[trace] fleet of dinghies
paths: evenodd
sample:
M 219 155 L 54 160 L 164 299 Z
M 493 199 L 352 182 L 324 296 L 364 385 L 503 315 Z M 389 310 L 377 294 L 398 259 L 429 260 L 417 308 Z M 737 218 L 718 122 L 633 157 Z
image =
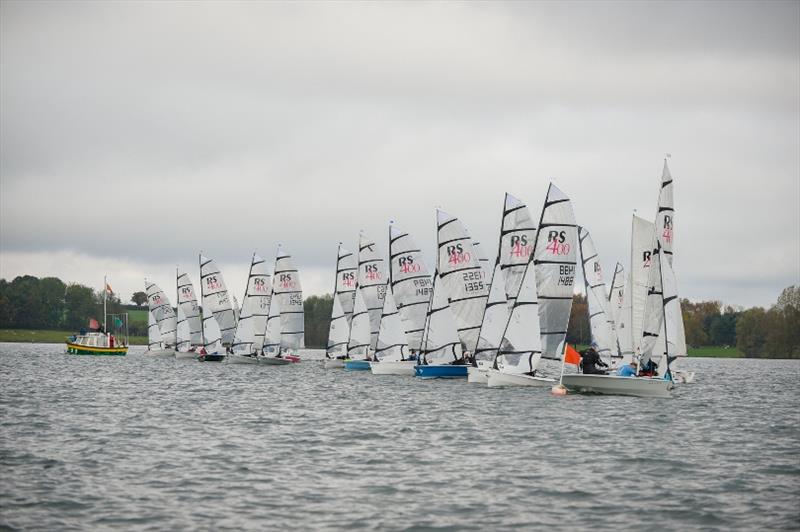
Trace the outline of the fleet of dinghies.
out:
M 326 369 L 365 370 L 377 375 L 403 375 L 424 378 L 467 378 L 468 382 L 493 387 L 519 386 L 552 388 L 555 393 L 573 392 L 668 397 L 675 382 L 691 382 L 695 374 L 675 369 L 675 362 L 686 355 L 686 343 L 674 269 L 674 210 L 672 178 L 665 159 L 655 221 L 632 216 L 629 269 L 619 262 L 607 287 L 598 251 L 587 227 L 577 223 L 570 198 L 551 182 L 536 224 L 525 202 L 507 193 L 504 197 L 497 252 L 493 267 L 461 221 L 441 209 L 436 210 L 437 247 L 435 268 L 432 274 L 412 236 L 390 221 L 388 236 L 388 262 L 378 250 L 378 245 L 361 231 L 355 253 L 338 243 L 332 306 L 324 364 Z M 148 354 L 225 361 L 230 363 L 284 365 L 299 361 L 297 351 L 304 347 L 304 313 L 299 274 L 291 257 L 279 247 L 271 277 L 264 260 L 253 254 L 244 298 L 240 309 L 213 260 L 200 255 L 200 309 L 189 275 L 178 272 L 177 319 L 165 294 L 155 284 L 146 283 L 150 314 Z M 578 274 L 583 278 L 593 349 L 612 370 L 608 372 L 588 371 L 565 342 Z M 629 377 L 614 371 L 627 365 Z M 639 364 L 631 374 L 630 363 Z

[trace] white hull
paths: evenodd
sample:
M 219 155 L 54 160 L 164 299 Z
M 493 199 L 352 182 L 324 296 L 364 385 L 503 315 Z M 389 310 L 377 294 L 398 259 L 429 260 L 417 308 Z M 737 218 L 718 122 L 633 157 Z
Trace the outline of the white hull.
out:
M 695 372 L 677 371 L 672 371 L 673 382 L 683 384 L 688 384 L 693 382 L 695 377 Z
M 229 354 L 226 358 L 225 362 L 231 364 L 258 364 L 258 361 L 256 357 L 236 354 Z
M 574 374 L 563 376 L 562 383 L 570 392 L 587 393 L 594 393 L 612 395 L 626 395 L 642 397 L 670 397 L 671 382 L 660 378 L 622 377 L 607 375 L 595 375 Z
M 557 382 L 554 378 L 536 377 L 525 375 L 511 374 L 503 373 L 497 370 L 488 370 L 488 381 L 487 383 L 489 387 L 519 386 L 538 387 L 551 387 Z
M 470 366 L 468 369 L 468 376 L 467 383 L 488 384 L 489 381 L 488 376 L 488 372 L 489 370 L 478 367 L 474 367 Z
M 340 369 L 344 367 L 344 359 L 324 359 L 324 369 Z
M 148 350 L 144 353 L 146 356 L 164 358 L 173 357 L 175 352 L 174 350 L 170 349 L 160 349 L 158 350 Z
M 196 351 L 176 351 L 175 354 L 175 358 L 180 360 L 181 359 L 193 359 L 193 360 L 197 358 L 198 354 Z
M 371 362 L 370 367 L 372 374 L 379 375 L 403 375 L 414 376 L 416 361 L 383 361 L 379 362 Z
M 259 364 L 272 365 L 287 365 L 293 362 L 284 358 L 280 358 L 269 356 L 258 356 L 257 360 Z

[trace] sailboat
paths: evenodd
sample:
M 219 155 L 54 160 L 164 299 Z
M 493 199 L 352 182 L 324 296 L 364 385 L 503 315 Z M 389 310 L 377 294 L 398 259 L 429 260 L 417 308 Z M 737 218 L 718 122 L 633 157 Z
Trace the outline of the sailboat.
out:
M 375 352 L 377 340 L 384 303 L 387 276 L 383 259 L 377 251 L 375 242 L 370 239 L 362 232 L 359 236 L 359 244 L 358 265 L 357 284 L 365 303 L 369 317 L 370 327 L 370 351 Z
M 405 332 L 405 327 L 395 302 L 391 289 L 391 285 L 387 282 L 385 290 L 384 304 L 380 321 L 380 326 L 374 356 L 376 360 L 371 362 L 370 367 L 373 374 L 380 375 L 390 374 L 395 375 L 414 375 L 417 361 L 410 356 L 408 342 Z
M 370 370 L 370 344 L 371 339 L 370 328 L 370 316 L 361 289 L 357 287 L 355 293 L 355 301 L 354 310 L 350 324 L 350 333 L 347 347 L 348 357 L 345 361 L 344 368 L 347 370 Z
M 274 365 L 287 365 L 292 363 L 292 360 L 282 354 L 281 349 L 282 333 L 280 303 L 278 299 L 273 296 L 269 308 L 269 313 L 266 325 L 265 334 L 262 352 L 257 358 L 259 364 Z
M 326 357 L 324 361 L 324 367 L 328 369 L 344 367 L 344 360 L 347 356 L 347 348 L 349 337 L 349 325 L 345 314 L 342 308 L 339 298 L 334 294 L 332 306 L 332 311 L 327 344 L 326 349 Z
M 614 322 L 610 312 L 602 269 L 596 248 L 590 234 L 585 227 L 579 227 L 579 244 L 582 272 L 584 280 L 592 342 L 597 345 L 597 351 L 600 356 L 610 361 L 617 351 L 617 339 L 614 330 Z
M 203 362 L 222 362 L 226 356 L 222 342 L 222 338 L 221 329 L 212 311 L 203 306 L 202 311 L 202 340 L 203 344 L 197 355 L 197 360 Z
M 467 378 L 467 366 L 462 363 L 464 359 L 461 341 L 459 337 L 456 322 L 443 288 L 440 276 L 435 271 L 433 283 L 433 291 L 428 309 L 421 358 L 419 365 L 415 366 L 415 376 L 422 378 Z
M 304 312 L 302 292 L 299 274 L 292 257 L 279 246 L 275 263 L 273 279 L 273 291 L 272 302 L 277 301 L 280 309 L 280 324 L 281 332 L 280 355 L 294 362 L 300 362 L 299 350 L 304 348 Z
M 175 313 L 167 296 L 155 283 L 148 283 L 145 279 L 145 284 L 149 311 L 153 316 L 161 333 L 162 341 L 162 347 L 154 353 L 158 356 L 173 356 L 176 343 L 176 318 Z
M 505 289 L 505 280 L 501 264 L 498 260 L 491 278 L 489 294 L 482 322 L 477 346 L 473 356 L 474 364 L 468 367 L 468 383 L 488 384 L 488 372 L 491 368 L 497 352 L 501 345 L 505 328 L 509 318 L 509 309 Z
M 432 292 L 432 280 L 421 252 L 411 236 L 397 228 L 394 224 L 390 222 L 389 233 L 390 285 L 399 312 L 405 327 L 405 332 L 411 353 L 411 358 L 417 357 L 422 347 L 423 336 Z
M 176 333 L 177 341 L 175 353 L 176 359 L 193 359 L 197 357 L 197 348 L 203 345 L 202 332 L 202 321 L 194 289 L 188 274 L 176 271 L 177 279 L 177 318 Z
M 103 355 L 122 356 L 126 355 L 128 348 L 128 313 L 112 314 L 107 313 L 107 296 L 113 293 L 104 275 L 103 290 L 103 321 L 101 326 L 93 317 L 89 322 L 90 331 L 83 329 L 77 334 L 66 338 L 66 353 L 80 355 Z
M 214 261 L 205 257 L 201 254 L 199 258 L 201 275 L 200 279 L 202 303 L 204 314 L 208 311 L 212 313 L 220 329 L 221 340 L 224 347 L 228 348 L 232 345 L 237 324 L 235 314 L 227 288 L 222 273 Z
M 268 316 L 272 289 L 269 275 L 265 261 L 254 252 L 252 259 L 244 298 L 231 349 L 227 359 L 227 363 L 252 364 L 257 364 L 257 355 L 261 352 Z
M 173 350 L 169 349 L 164 349 L 162 337 L 161 333 L 153 313 L 148 310 L 148 349 L 144 354 L 148 356 L 164 357 L 173 356 Z
M 347 345 L 349 334 L 349 324 L 353 313 L 354 297 L 357 280 L 357 272 L 358 268 L 354 254 L 342 247 L 341 241 L 337 249 L 336 273 L 332 309 L 324 368 L 344 368 L 344 360 L 347 356 Z
M 556 380 L 543 376 L 539 367 L 541 359 L 559 360 L 564 347 L 572 302 L 576 266 L 577 230 L 570 199 L 551 182 L 543 207 L 531 256 L 524 272 L 519 292 L 513 306 L 500 348 L 495 359 L 494 368 L 489 372 L 488 383 L 489 387 L 514 385 L 529 386 L 551 386 Z

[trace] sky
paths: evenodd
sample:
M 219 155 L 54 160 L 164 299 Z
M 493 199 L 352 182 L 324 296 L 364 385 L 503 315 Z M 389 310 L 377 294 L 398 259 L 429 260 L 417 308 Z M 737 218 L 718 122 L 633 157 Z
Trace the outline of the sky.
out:
M 674 263 L 681 297 L 745 306 L 770 306 L 785 286 L 800 284 L 800 2 L 296 2 L 0 2 L 0 277 L 51 276 L 100 288 L 104 274 L 124 301 L 143 286 L 145 276 L 173 294 L 178 264 L 198 283 L 198 252 L 216 260 L 240 301 L 253 252 L 272 262 L 279 242 L 296 258 L 306 296 L 332 292 L 338 242 L 354 249 L 361 229 L 386 253 L 389 220 L 413 235 L 432 263 L 435 257 L 435 207 L 459 217 L 494 259 L 505 192 L 525 200 L 536 220 L 551 180 L 571 198 L 578 222 L 591 232 L 609 279 L 616 261 L 629 265 L 631 213 L 654 219 L 663 159 L 668 152 L 675 190 Z

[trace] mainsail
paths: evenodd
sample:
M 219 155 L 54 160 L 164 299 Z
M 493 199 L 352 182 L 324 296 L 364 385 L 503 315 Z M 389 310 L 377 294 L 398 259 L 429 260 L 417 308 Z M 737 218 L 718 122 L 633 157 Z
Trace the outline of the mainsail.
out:
M 625 320 L 625 324 L 630 323 L 630 330 L 632 351 L 636 354 L 641 353 L 641 343 L 646 300 L 648 291 L 649 273 L 651 267 L 654 244 L 653 246 L 654 224 L 633 214 L 632 225 L 630 285 L 626 288 L 626 292 L 630 293 L 630 320 Z
M 186 351 L 192 347 L 202 345 L 202 321 L 200 315 L 200 311 L 193 285 L 187 273 L 177 272 L 177 295 L 178 317 L 177 330 L 178 334 L 177 343 L 177 350 Z
M 358 287 L 364 299 L 369 316 L 371 333 L 370 348 L 375 351 L 386 289 L 386 275 L 384 261 L 375 249 L 376 244 L 362 233 L 359 238 L 358 275 Z
M 337 252 L 336 280 L 334 297 L 338 298 L 347 322 L 349 323 L 353 313 L 354 299 L 357 282 L 357 264 L 355 255 L 351 252 L 342 247 L 340 242 Z
M 542 339 L 539 326 L 540 322 L 537 295 L 537 288 L 533 262 L 530 262 L 522 279 L 522 283 L 504 331 L 502 341 L 495 357 L 494 368 L 504 373 L 517 374 L 528 374 L 533 372 L 537 369 L 541 355 Z
M 398 361 L 405 360 L 408 355 L 408 343 L 405 332 L 405 328 L 402 319 L 398 310 L 390 287 L 387 282 L 385 293 L 384 304 L 382 312 L 375 354 L 376 358 L 381 361 Z
M 370 317 L 362 294 L 360 288 L 357 288 L 355 294 L 355 301 L 354 310 L 350 325 L 350 334 L 348 342 L 348 358 L 361 360 L 366 359 L 369 353 L 370 343 Z
M 492 269 L 489 259 L 484 252 L 483 247 L 478 241 L 474 240 L 472 242 L 476 257 L 477 257 L 483 274 L 483 279 L 484 283 L 488 286 L 491 281 Z
M 329 358 L 337 358 L 346 356 L 349 333 L 349 326 L 347 318 L 345 315 L 338 297 L 333 297 L 332 309 L 326 353 Z
M 499 242 L 499 259 L 505 280 L 505 289 L 509 310 L 512 308 L 520 288 L 525 270 L 532 255 L 536 236 L 536 227 L 526 205 L 516 197 L 506 193 L 504 203 Z
M 572 303 L 578 239 L 574 215 L 570 199 L 551 182 L 541 215 L 536 241 L 534 246 L 532 263 L 535 267 L 526 269 L 525 275 L 535 274 L 536 280 L 540 322 L 540 332 L 542 339 L 542 357 L 552 359 L 560 360 L 565 346 L 565 341 Z
M 148 311 L 148 350 L 153 351 L 161 349 L 162 345 L 162 337 L 157 323 L 154 317 L 152 312 Z
M 502 266 L 498 261 L 492 275 L 489 293 L 479 334 L 478 344 L 473 357 L 476 361 L 482 359 L 489 360 L 494 358 L 501 344 L 505 327 L 508 321 L 510 312 L 505 291 L 505 281 Z
M 223 345 L 228 346 L 232 344 L 236 327 L 236 319 L 229 295 L 221 272 L 213 260 L 200 255 L 201 293 L 202 297 L 204 316 L 210 311 L 219 327 Z M 208 337 L 205 342 L 208 344 Z
M 471 353 L 475 351 L 484 311 L 488 297 L 489 287 L 475 251 L 470 237 L 462 223 L 456 218 L 441 210 L 437 210 L 438 261 L 437 268 L 457 325 L 458 334 L 464 348 Z
M 442 281 L 437 272 L 434 276 L 432 294 L 427 315 L 423 352 L 425 365 L 433 365 L 450 364 L 463 358 L 462 346 L 453 314 L 443 290 Z
M 649 360 L 660 361 L 663 355 L 670 357 L 686 356 L 685 334 L 674 273 L 669 263 L 669 257 L 660 246 L 653 258 L 653 275 L 654 279 L 651 292 L 648 296 L 648 304 L 643 335 L 641 362 L 645 366 Z M 669 364 L 669 358 L 665 363 L 660 365 L 659 370 L 665 372 Z
M 222 343 L 220 327 L 214 316 L 213 312 L 207 310 L 203 307 L 202 312 L 203 344 L 208 353 L 212 354 L 222 350 Z
M 610 357 L 617 354 L 617 341 L 614 329 L 614 323 L 608 303 L 602 269 L 596 249 L 590 234 L 584 227 L 579 227 L 579 238 L 582 268 L 588 306 L 591 333 L 592 341 L 598 345 L 597 351 L 601 356 Z
M 665 254 L 670 266 L 673 264 L 673 233 L 674 213 L 673 180 L 665 158 L 664 160 L 658 203 L 658 209 L 655 222 L 655 234 L 659 241 L 663 252 Z
M 280 354 L 281 344 L 281 319 L 280 304 L 278 298 L 273 297 L 270 304 L 263 347 L 263 354 L 270 356 L 274 356 Z
M 236 330 L 232 347 L 234 352 L 238 354 L 250 354 L 258 351 L 262 348 L 265 334 L 271 296 L 271 284 L 266 262 L 255 253 L 252 258 L 247 285 L 239 319 Z
M 276 259 L 274 273 L 273 301 L 278 300 L 281 312 L 281 348 L 295 350 L 304 348 L 304 311 L 301 285 L 298 271 L 294 265 L 293 258 L 279 247 Z
M 410 349 L 415 352 L 421 349 L 426 320 L 426 314 L 431 297 L 432 287 L 432 281 L 420 250 L 409 234 L 401 231 L 391 223 L 389 238 L 390 277 L 391 287 L 397 306 L 406 328 L 406 333 Z
M 172 347 L 176 345 L 176 316 L 169 300 L 164 292 L 156 284 L 145 281 L 146 291 L 149 311 L 153 314 L 162 336 L 162 340 L 167 347 Z

